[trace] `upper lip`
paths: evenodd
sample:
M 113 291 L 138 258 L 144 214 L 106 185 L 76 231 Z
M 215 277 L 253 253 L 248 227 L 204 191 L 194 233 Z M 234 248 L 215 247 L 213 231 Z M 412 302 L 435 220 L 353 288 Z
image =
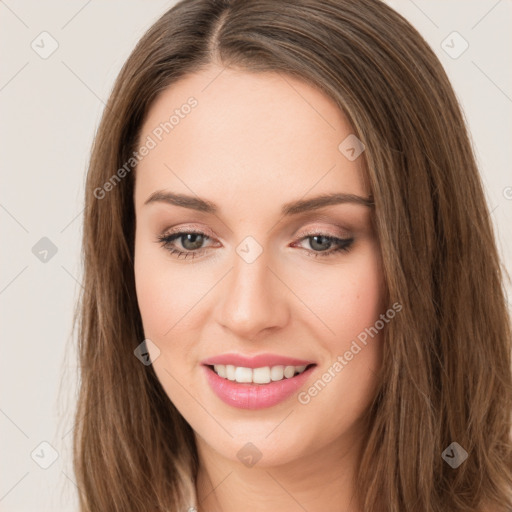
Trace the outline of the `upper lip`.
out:
M 239 367 L 253 368 L 257 368 L 269 366 L 269 367 L 281 365 L 286 366 L 306 366 L 311 364 L 315 364 L 314 361 L 305 360 L 276 354 L 271 354 L 267 353 L 255 355 L 250 357 L 234 353 L 228 353 L 208 358 L 202 361 L 202 365 L 231 365 Z

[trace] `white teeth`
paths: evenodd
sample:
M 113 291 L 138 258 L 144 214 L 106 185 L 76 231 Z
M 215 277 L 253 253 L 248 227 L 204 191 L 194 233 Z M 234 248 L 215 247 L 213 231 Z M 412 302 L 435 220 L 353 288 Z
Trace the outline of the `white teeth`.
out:
M 224 365 L 216 365 L 215 367 L 215 371 L 219 374 L 218 375 L 224 378 L 227 378 L 226 366 Z
M 261 384 L 265 384 L 270 382 L 271 380 L 270 371 L 270 367 L 263 367 L 261 368 L 256 368 L 252 370 L 252 380 L 254 383 Z
M 295 373 L 295 367 L 293 366 L 286 366 L 284 369 L 284 377 L 289 378 L 293 377 L 293 376 Z
M 272 382 L 273 381 L 278 381 L 283 379 L 284 373 L 284 366 L 275 366 L 270 369 L 270 374 Z
M 226 365 L 226 378 L 229 380 L 234 381 L 235 379 L 235 367 L 232 365 Z M 215 370 L 215 365 L 214 368 Z
M 241 383 L 247 383 L 266 384 L 272 381 L 279 381 L 285 378 L 290 378 L 305 371 L 307 365 L 297 366 L 285 366 L 281 365 L 270 367 L 261 367 L 252 369 L 244 367 L 236 367 L 233 365 L 213 365 L 214 370 L 220 377 Z
M 250 368 L 240 367 L 236 367 L 235 372 L 235 378 L 236 382 L 243 383 L 248 383 L 252 382 L 252 371 Z

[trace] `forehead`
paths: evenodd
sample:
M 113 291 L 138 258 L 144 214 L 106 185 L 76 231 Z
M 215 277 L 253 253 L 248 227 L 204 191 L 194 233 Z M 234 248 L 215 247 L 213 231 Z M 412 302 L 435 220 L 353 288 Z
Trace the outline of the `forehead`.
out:
M 334 191 L 368 196 L 362 174 L 362 157 L 351 162 L 337 147 L 353 131 L 343 113 L 331 99 L 312 86 L 288 75 L 273 72 L 256 73 L 212 66 L 199 72 L 188 75 L 162 92 L 151 107 L 141 130 L 139 146 L 152 139 L 155 145 L 138 164 L 135 199 L 139 206 L 154 190 L 167 189 L 188 194 L 193 193 L 221 203 L 224 197 L 236 197 L 250 209 L 250 198 L 256 194 L 278 205 L 301 196 Z

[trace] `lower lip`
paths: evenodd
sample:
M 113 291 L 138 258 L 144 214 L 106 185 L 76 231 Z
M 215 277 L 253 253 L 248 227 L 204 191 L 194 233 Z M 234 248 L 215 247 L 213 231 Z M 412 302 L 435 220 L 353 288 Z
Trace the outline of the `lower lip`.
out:
M 207 366 L 203 366 L 206 372 L 206 377 L 211 388 L 216 395 L 224 402 L 229 405 L 237 408 L 254 410 L 271 407 L 279 403 L 284 401 L 296 392 L 305 382 L 309 377 L 316 365 L 313 365 L 300 374 L 290 378 L 285 378 L 280 381 L 271 382 L 267 384 L 259 384 L 239 383 L 220 377 L 214 370 Z

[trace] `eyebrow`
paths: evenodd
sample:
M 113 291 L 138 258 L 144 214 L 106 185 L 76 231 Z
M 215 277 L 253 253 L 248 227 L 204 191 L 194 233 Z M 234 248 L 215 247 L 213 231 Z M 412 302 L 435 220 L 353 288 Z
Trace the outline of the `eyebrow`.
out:
M 326 206 L 338 204 L 355 204 L 370 207 L 375 205 L 371 196 L 367 198 L 352 194 L 338 193 L 320 195 L 309 199 L 302 199 L 286 203 L 282 206 L 281 213 L 284 216 L 296 215 L 301 213 L 319 209 Z M 219 210 L 218 206 L 213 202 L 197 197 L 181 194 L 177 194 L 166 191 L 156 191 L 145 201 L 144 205 L 156 202 L 161 202 L 202 212 L 212 214 L 217 214 Z

